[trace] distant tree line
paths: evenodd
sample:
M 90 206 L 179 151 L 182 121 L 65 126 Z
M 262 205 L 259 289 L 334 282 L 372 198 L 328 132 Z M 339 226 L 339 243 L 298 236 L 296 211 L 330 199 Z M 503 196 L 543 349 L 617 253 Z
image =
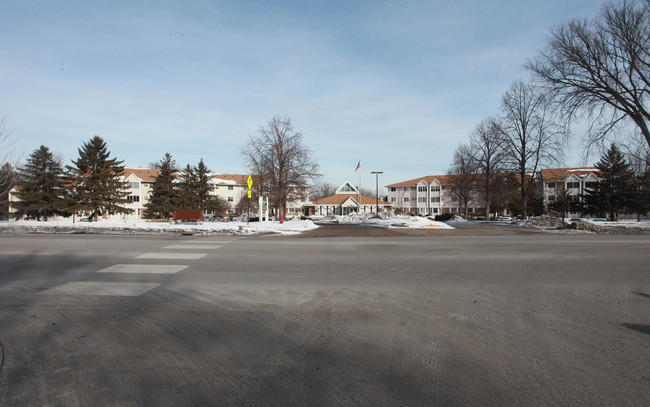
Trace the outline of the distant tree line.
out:
M 650 93 L 650 0 L 605 3 L 599 15 L 592 19 L 576 19 L 554 28 L 544 50 L 526 64 L 526 68 L 533 75 L 529 83 L 517 79 L 503 95 L 499 113 L 482 121 L 471 134 L 469 142 L 459 144 L 447 173 L 455 175 L 452 195 L 466 214 L 474 195 L 479 194 L 486 203 L 487 215 L 505 207 L 518 215 L 540 214 L 546 209 L 563 213 L 575 210 L 602 215 L 607 213 L 610 219 L 623 212 L 645 215 L 648 211 L 647 183 L 650 164 L 650 112 L 647 107 L 647 98 Z M 572 201 L 563 190 L 550 208 L 544 208 L 534 175 L 542 168 L 561 165 L 572 125 L 587 120 L 586 156 L 596 149 L 602 150 L 609 139 L 612 144 L 596 166 L 600 171 L 602 181 L 595 190 L 583 196 L 580 202 Z M 622 134 L 628 134 L 621 142 L 612 142 Z M 624 154 L 620 149 L 621 145 L 628 147 Z

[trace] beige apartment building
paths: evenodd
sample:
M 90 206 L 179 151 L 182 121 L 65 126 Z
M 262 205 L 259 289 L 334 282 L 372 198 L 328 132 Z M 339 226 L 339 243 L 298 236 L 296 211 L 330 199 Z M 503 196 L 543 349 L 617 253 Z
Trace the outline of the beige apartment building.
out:
M 445 213 L 460 213 L 459 203 L 455 200 L 451 193 L 453 175 L 431 175 L 388 185 L 388 200 L 396 212 L 417 215 L 435 215 Z M 564 168 L 544 169 L 534 174 L 530 174 L 538 187 L 538 192 L 542 195 L 545 209 L 555 200 L 563 187 L 573 200 L 579 201 L 586 190 L 599 182 L 598 171 L 595 167 L 583 167 L 579 168 Z M 468 212 L 473 216 L 480 218 L 485 216 L 486 204 L 477 190 L 472 195 Z M 567 217 L 579 217 L 581 213 L 568 213 Z M 510 216 L 509 212 L 505 211 L 499 215 Z

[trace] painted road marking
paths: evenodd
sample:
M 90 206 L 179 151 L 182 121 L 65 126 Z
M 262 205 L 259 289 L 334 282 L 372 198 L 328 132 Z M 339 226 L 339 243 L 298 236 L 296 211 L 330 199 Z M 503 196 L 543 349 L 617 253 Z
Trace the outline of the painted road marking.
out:
M 180 244 L 195 244 L 199 245 L 204 244 L 222 244 L 231 243 L 231 241 L 230 240 L 226 241 L 220 241 L 200 240 L 184 240 L 177 242 Z
M 161 283 L 126 283 L 104 282 L 71 282 L 39 292 L 40 294 L 51 295 L 75 295 L 98 296 L 139 296 L 159 286 Z
M 50 256 L 53 254 L 51 253 L 44 253 L 26 252 L 0 252 L 0 255 L 14 255 L 21 256 L 25 255 L 30 256 Z
M 154 274 L 173 274 L 181 271 L 189 267 L 189 265 L 157 265 L 135 264 L 118 264 L 96 271 L 99 273 L 131 273 Z
M 176 259 L 180 260 L 195 259 L 199 259 L 205 257 L 208 253 L 146 253 L 135 257 L 142 259 Z
M 222 247 L 222 245 L 199 244 L 198 244 L 174 244 L 163 247 L 165 249 L 205 249 L 209 250 L 210 249 L 217 249 Z

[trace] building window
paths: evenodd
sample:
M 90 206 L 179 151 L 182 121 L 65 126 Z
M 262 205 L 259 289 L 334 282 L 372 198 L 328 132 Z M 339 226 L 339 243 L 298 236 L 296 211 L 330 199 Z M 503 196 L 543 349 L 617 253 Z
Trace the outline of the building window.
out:
M 579 202 L 579 195 L 569 195 L 570 201 L 573 202 Z
M 556 200 L 556 196 L 554 195 L 549 195 L 548 197 L 548 201 L 550 202 L 554 202 Z
M 227 198 L 228 203 L 229 202 L 233 202 L 234 200 L 234 198 L 230 196 Z
M 411 198 L 407 197 L 402 198 L 404 199 L 404 202 L 408 202 L 411 200 L 409 199 Z
M 391 202 L 396 202 L 396 197 L 391 197 L 390 200 L 391 198 Z
M 392 192 L 396 192 L 397 188 L 395 187 L 391 187 L 390 190 Z
M 452 207 L 450 211 L 452 213 L 456 213 L 458 212 L 458 208 L 454 207 Z
M 586 182 L 585 184 L 585 188 L 588 188 L 593 190 L 597 189 L 597 186 L 598 182 Z
M 425 192 L 427 191 L 427 187 L 425 186 L 419 186 L 418 188 L 418 192 Z
M 140 201 L 139 196 L 135 195 L 133 196 L 128 196 L 126 197 L 129 202 L 138 202 Z
M 553 189 L 556 188 L 556 183 L 554 182 L 549 182 L 547 185 L 549 189 Z
M 566 188 L 569 189 L 578 189 L 580 187 L 580 183 L 578 182 L 567 182 L 566 184 Z
M 439 213 L 439 209 L 437 208 L 433 208 L 432 210 L 434 214 L 438 214 Z
M 436 186 L 438 185 L 434 186 L 431 186 L 431 191 L 436 192 L 440 191 L 440 186 Z
M 404 186 L 403 191 L 407 192 L 410 191 L 410 187 L 405 187 Z
M 468 209 L 468 213 L 474 213 L 474 209 L 473 207 L 469 207 Z
M 426 197 L 418 197 L 418 202 L 422 203 L 426 203 Z
M 431 202 L 440 202 L 440 197 L 431 197 Z
M 229 185 L 228 188 L 228 190 L 232 190 L 235 188 L 231 185 Z

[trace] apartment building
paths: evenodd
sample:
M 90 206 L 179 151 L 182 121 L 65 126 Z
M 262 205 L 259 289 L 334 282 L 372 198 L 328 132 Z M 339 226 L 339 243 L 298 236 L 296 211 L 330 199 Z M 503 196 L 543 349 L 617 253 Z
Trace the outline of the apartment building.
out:
M 453 187 L 452 183 L 453 175 L 432 175 L 388 185 L 388 202 L 393 205 L 396 212 L 418 215 L 433 215 L 445 213 L 460 213 L 461 209 L 451 193 Z M 544 169 L 535 174 L 534 178 L 540 189 L 546 209 L 556 198 L 564 187 L 574 201 L 579 201 L 586 190 L 600 181 L 596 167 L 585 167 L 583 168 L 566 168 Z M 477 190 L 470 199 L 469 213 L 476 217 L 485 217 L 485 203 Z M 580 213 L 573 213 L 568 216 L 580 216 Z M 505 211 L 502 215 L 509 215 Z
M 209 182 L 211 186 L 210 193 L 222 199 L 226 204 L 226 209 L 221 213 L 207 213 L 206 216 L 214 215 L 233 216 L 240 215 L 250 208 L 251 212 L 257 210 L 257 199 L 252 199 L 248 202 L 248 175 L 242 174 L 211 174 Z M 126 207 L 134 211 L 130 214 L 122 214 L 109 216 L 114 219 L 143 219 L 145 209 L 153 190 L 153 185 L 158 174 L 157 169 L 145 169 L 125 168 L 123 178 L 128 183 L 127 194 L 128 203 Z M 309 189 L 307 188 L 294 195 L 298 198 L 289 202 L 287 214 L 289 216 L 302 214 L 308 204 Z
M 451 191 L 453 187 L 452 182 L 453 175 L 431 175 L 397 183 L 385 186 L 388 190 L 388 200 L 396 212 L 400 213 L 415 215 L 434 215 L 446 213 L 460 213 L 459 203 L 455 200 Z M 475 216 L 485 216 L 485 204 L 477 192 L 472 194 L 472 199 L 470 200 L 469 213 Z
M 539 172 L 539 179 L 545 207 L 546 208 L 556 200 L 559 194 L 567 193 L 572 201 L 580 202 L 587 189 L 593 189 L 595 185 L 600 181 L 598 168 L 593 167 L 587 167 L 583 168 L 568 168 L 544 169 Z M 579 217 L 582 213 L 576 212 L 565 214 L 569 217 Z

